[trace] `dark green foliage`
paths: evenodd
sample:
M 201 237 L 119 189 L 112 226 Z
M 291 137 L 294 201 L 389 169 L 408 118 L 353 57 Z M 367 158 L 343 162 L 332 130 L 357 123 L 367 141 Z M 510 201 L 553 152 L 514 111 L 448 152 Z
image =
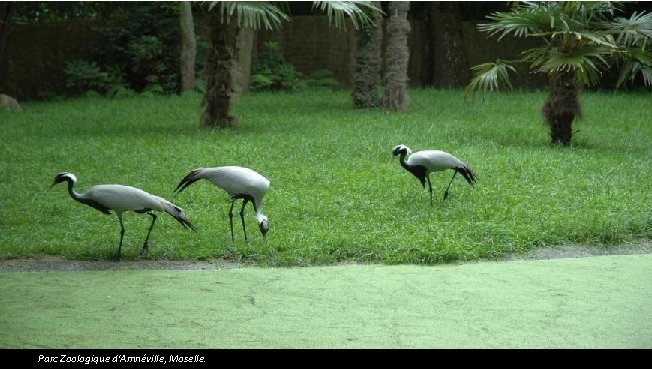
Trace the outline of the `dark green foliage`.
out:
M 305 80 L 305 84 L 309 87 L 318 87 L 337 88 L 341 87 L 339 83 L 334 78 L 334 73 L 327 69 L 320 69 L 311 73 L 307 76 Z
M 164 92 L 168 93 L 176 91 L 178 84 L 179 54 L 179 41 L 178 10 L 174 7 L 155 2 L 139 3 L 135 6 L 124 5 L 126 12 L 120 15 L 111 24 L 99 29 L 103 47 L 97 50 L 96 59 L 102 61 L 101 65 L 105 67 L 111 67 L 120 73 L 130 88 L 140 92 L 144 90 Z
M 12 9 L 12 17 L 11 21 L 14 23 L 33 23 L 80 18 L 87 19 L 109 19 L 121 9 L 126 3 L 91 1 L 50 2 L 48 1 L 14 1 L 9 3 Z
M 253 68 L 249 87 L 251 91 L 297 90 L 308 87 L 324 87 L 335 88 L 339 87 L 339 83 L 333 78 L 334 75 L 332 71 L 325 69 L 316 70 L 306 77 L 302 73 L 298 72 L 294 69 L 293 65 L 287 62 L 277 42 L 265 42 L 262 50 Z
M 66 63 L 66 67 L 64 71 L 67 77 L 66 82 L 66 86 L 69 90 L 70 94 L 75 95 L 80 95 L 87 92 L 92 91 L 103 94 L 113 91 L 119 88 L 125 88 L 120 77 L 103 70 L 94 62 L 89 62 L 82 60 L 74 60 Z
M 251 91 L 276 90 L 295 90 L 302 87 L 301 74 L 295 70 L 293 66 L 286 61 L 277 42 L 265 42 L 257 61 L 252 69 L 252 73 L 250 87 Z

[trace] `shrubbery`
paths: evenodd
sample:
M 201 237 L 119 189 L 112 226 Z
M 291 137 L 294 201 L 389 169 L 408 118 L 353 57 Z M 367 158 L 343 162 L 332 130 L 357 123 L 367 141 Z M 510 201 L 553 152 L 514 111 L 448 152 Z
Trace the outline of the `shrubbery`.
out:
M 339 87 L 339 83 L 333 78 L 333 73 L 327 69 L 318 70 L 312 73 L 307 77 L 295 70 L 293 65 L 286 61 L 277 42 L 266 42 L 263 47 L 255 64 L 252 69 L 249 90 L 254 91 L 295 90 L 307 87 L 327 87 L 332 88 Z
M 175 93 L 179 87 L 179 42 L 178 9 L 176 3 L 151 2 L 134 4 L 122 3 L 112 12 L 107 12 L 102 16 L 110 20 L 107 25 L 98 29 L 101 47 L 96 48 L 93 59 L 68 61 L 65 71 L 70 94 L 77 95 L 88 93 L 98 93 L 111 96 L 129 96 L 137 93 L 158 94 Z M 207 43 L 198 36 L 197 49 L 207 48 Z M 203 51 L 198 50 L 198 62 Z M 195 70 L 201 70 L 199 64 Z

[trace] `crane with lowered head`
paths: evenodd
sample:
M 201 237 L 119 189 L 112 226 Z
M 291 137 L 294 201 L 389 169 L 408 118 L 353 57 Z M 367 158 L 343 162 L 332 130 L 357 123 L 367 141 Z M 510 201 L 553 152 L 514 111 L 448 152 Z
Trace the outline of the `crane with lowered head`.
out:
M 264 238 L 269 229 L 268 218 L 262 212 L 262 204 L 263 198 L 269 188 L 270 181 L 262 175 L 251 169 L 239 166 L 223 166 L 211 168 L 198 168 L 191 171 L 183 178 L 174 191 L 176 195 L 195 182 L 201 179 L 205 179 L 211 182 L 212 184 L 228 193 L 231 198 L 231 204 L 229 212 L 231 236 L 234 243 L 233 220 L 233 208 L 236 200 L 243 199 L 240 215 L 242 223 L 245 241 L 248 242 L 244 217 L 244 210 L 247 203 L 251 202 L 255 211 L 255 215 L 259 225 L 259 229 Z

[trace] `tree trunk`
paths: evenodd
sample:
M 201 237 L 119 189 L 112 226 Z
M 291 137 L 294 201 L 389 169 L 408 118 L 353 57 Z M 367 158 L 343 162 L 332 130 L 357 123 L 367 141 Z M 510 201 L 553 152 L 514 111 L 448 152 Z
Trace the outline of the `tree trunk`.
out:
M 579 85 L 574 72 L 554 72 L 549 75 L 551 89 L 542 109 L 546 122 L 550 128 L 551 144 L 561 144 L 565 146 L 570 145 L 572 137 L 572 124 L 576 117 L 581 117 L 581 107 L 578 99 L 579 89 Z
M 239 27 L 231 23 L 222 22 L 220 10 L 216 8 L 209 12 L 209 19 L 211 46 L 208 57 L 206 70 L 207 74 L 207 89 L 202 102 L 204 109 L 202 114 L 200 127 L 205 128 L 225 128 L 237 126 L 237 119 L 229 114 L 232 100 L 237 95 L 235 90 L 237 66 L 236 57 L 239 53 L 239 46 L 238 39 Z
M 8 37 L 9 23 L 9 18 L 11 7 L 11 2 L 0 2 L 0 67 L 2 67 L 4 58 L 4 51 L 6 43 Z M 3 84 L 3 79 L 6 73 L 0 73 L 0 86 L 4 85 Z
M 408 47 L 408 36 L 410 29 L 410 25 L 407 19 L 407 15 L 410 6 L 409 2 L 393 1 L 389 3 L 389 17 L 387 25 L 386 34 L 388 35 L 385 53 L 385 87 L 383 100 L 383 104 L 389 111 L 402 111 L 407 107 L 409 100 L 407 93 L 408 71 L 409 52 Z
M 433 2 L 428 4 L 429 14 L 429 19 L 433 44 L 433 79 L 432 84 L 435 87 L 452 88 L 462 87 L 467 85 L 471 77 L 468 60 L 463 43 L 461 17 L 458 2 Z
M 190 91 L 195 90 L 195 70 L 196 44 L 192 11 L 191 6 L 191 2 L 187 1 L 182 1 L 180 4 L 179 13 L 181 36 L 181 45 L 180 68 L 181 84 L 180 88 L 181 92 Z
M 352 95 L 354 108 L 369 108 L 378 107 L 382 105 L 381 84 L 381 68 L 382 18 L 377 13 L 373 13 L 372 18 L 375 24 L 365 24 L 357 31 L 356 38 L 356 63 L 354 72 L 353 91 Z M 380 2 L 372 2 L 376 7 L 380 8 Z

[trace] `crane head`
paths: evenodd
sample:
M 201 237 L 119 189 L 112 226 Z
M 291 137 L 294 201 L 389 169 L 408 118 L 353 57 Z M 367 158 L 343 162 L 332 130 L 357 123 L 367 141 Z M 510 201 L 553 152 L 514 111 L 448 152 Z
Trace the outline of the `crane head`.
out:
M 404 155 L 409 155 L 412 153 L 409 147 L 406 146 L 402 144 L 395 146 L 392 151 L 393 156 L 398 156 L 399 154 Z
M 61 172 L 55 176 L 54 181 L 50 188 L 54 187 L 55 185 L 63 182 L 66 181 L 74 183 L 78 182 L 77 181 L 77 179 L 75 175 L 71 173 L 67 172 Z
M 260 216 L 257 216 L 259 223 L 259 227 L 260 231 L 264 239 L 266 234 L 269 230 L 268 218 L 264 215 L 261 214 Z

